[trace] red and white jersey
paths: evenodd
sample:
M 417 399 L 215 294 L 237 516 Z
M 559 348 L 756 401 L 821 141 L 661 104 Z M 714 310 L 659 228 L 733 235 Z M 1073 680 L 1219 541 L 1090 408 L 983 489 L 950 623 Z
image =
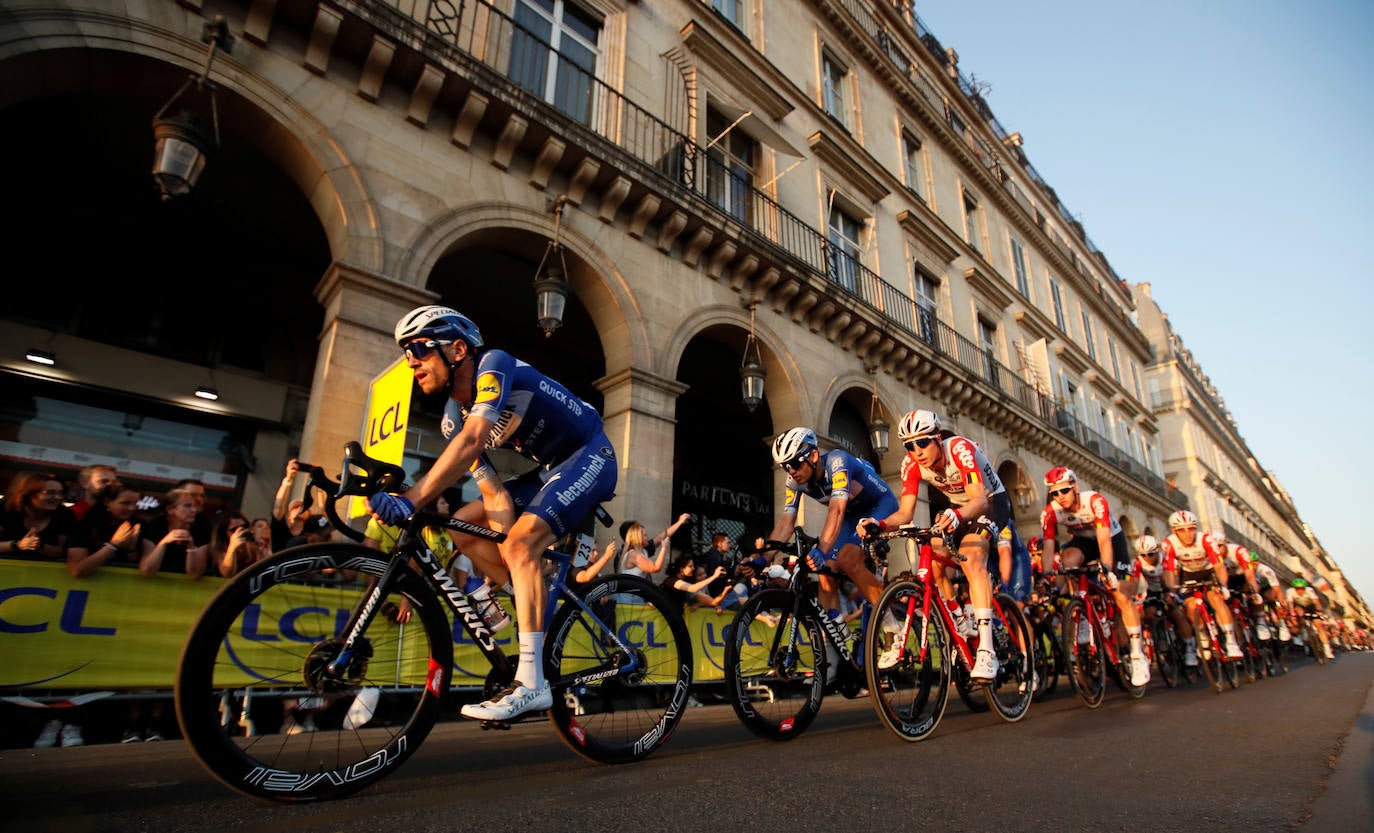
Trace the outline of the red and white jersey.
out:
M 1223 544 L 1218 547 L 1223 562 L 1230 576 L 1240 576 L 1252 570 L 1248 548 L 1235 544 Z
M 903 487 L 901 494 L 919 496 L 919 486 L 924 481 L 945 494 L 952 506 L 961 508 L 971 502 L 966 490 L 966 483 L 982 483 L 987 498 L 1005 491 L 1005 487 L 988 459 L 976 443 L 962 436 L 952 436 L 942 442 L 942 469 L 936 470 L 923 468 L 909 453 L 903 457 L 901 473 Z
M 1072 537 L 1095 538 L 1097 528 L 1106 527 L 1112 537 L 1120 533 L 1122 529 L 1117 521 L 1111 514 L 1107 500 L 1099 493 L 1092 491 L 1079 491 L 1077 509 L 1069 510 L 1062 509 L 1053 500 L 1045 506 L 1041 516 L 1042 537 L 1044 541 L 1057 541 L 1057 532 L 1060 525 L 1064 526 Z
M 1209 571 L 1222 557 L 1218 548 L 1213 545 L 1211 536 L 1205 533 L 1195 536 L 1192 546 L 1185 547 L 1175 533 L 1171 533 L 1162 544 L 1166 571 L 1173 572 L 1180 570 L 1191 572 Z
M 1137 555 L 1132 564 L 1132 577 L 1136 579 L 1144 579 L 1141 591 L 1138 595 L 1143 598 L 1146 592 L 1158 593 L 1164 591 L 1163 576 L 1165 569 L 1165 561 L 1163 557 L 1159 558 L 1156 564 L 1152 566 L 1144 556 Z

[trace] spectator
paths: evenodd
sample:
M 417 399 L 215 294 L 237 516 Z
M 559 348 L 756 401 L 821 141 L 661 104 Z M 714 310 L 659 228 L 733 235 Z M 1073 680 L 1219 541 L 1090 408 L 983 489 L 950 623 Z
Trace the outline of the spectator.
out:
M 700 579 L 692 580 L 697 574 L 694 556 L 684 553 L 673 560 L 668 576 L 663 579 L 661 586 L 671 599 L 690 611 L 705 607 L 713 608 L 723 600 L 725 591 L 715 598 L 702 591 L 714 580 L 724 574 L 724 567 L 718 567 L 711 573 Z
M 738 561 L 738 555 L 733 553 L 729 537 L 724 532 L 716 532 L 712 538 L 712 545 L 702 553 L 698 560 L 700 569 L 709 574 L 714 572 L 717 566 L 723 567 L 725 571 L 724 575 L 710 584 L 706 591 L 713 596 L 722 594 L 729 586 Z
M 647 553 L 649 542 L 646 529 L 642 523 L 637 521 L 627 521 L 621 525 L 620 532 L 625 544 L 616 572 L 646 578 L 651 574 L 663 571 L 668 552 L 670 537 L 692 517 L 689 513 L 683 513 L 673 524 L 653 538 L 653 543 L 659 548 L 652 560 Z
M 759 562 L 754 559 L 747 559 L 739 563 L 736 567 L 734 577 L 734 582 L 723 595 L 721 600 L 715 607 L 716 613 L 720 614 L 727 610 L 737 610 L 748 597 L 763 588 L 765 580 Z
M 212 535 L 210 545 L 210 555 L 220 575 L 227 578 L 234 575 L 270 554 L 261 548 L 246 516 L 237 510 L 230 510 L 222 513 Z
M 287 548 L 289 540 L 296 536 L 304 535 L 305 522 L 310 518 L 310 512 L 306 509 L 303 499 L 290 499 L 299 470 L 298 459 L 292 458 L 287 463 L 284 477 L 276 493 L 272 512 L 271 531 L 271 545 L 274 552 Z
M 208 541 L 212 535 L 212 521 L 206 510 L 206 487 L 202 480 L 192 478 L 183 478 L 174 484 L 173 488 L 182 490 L 191 495 L 196 502 L 198 514 L 193 524 L 192 532 L 196 539 Z
M 136 515 L 140 492 L 116 480 L 89 494 L 93 503 L 80 521 L 76 524 L 67 553 L 67 564 L 70 574 L 77 578 L 89 576 L 102 566 L 137 567 L 141 527 Z
M 274 551 L 272 547 L 271 522 L 266 518 L 254 518 L 250 523 L 250 528 L 253 533 L 257 546 L 263 554 L 263 558 L 270 556 Z
M 61 481 L 51 474 L 38 472 L 19 472 L 13 477 L 0 514 L 0 554 L 13 558 L 38 559 L 65 559 L 69 537 L 74 530 L 75 520 L 70 510 L 61 503 L 64 491 Z
M 199 514 L 199 504 L 192 493 L 175 488 L 167 493 L 163 514 L 143 525 L 139 569 L 144 576 L 152 576 L 159 573 L 182 573 L 195 581 L 207 573 L 209 538 L 196 539 L 196 519 Z
M 78 482 L 82 492 L 82 496 L 70 508 L 76 520 L 81 520 L 94 503 L 98 492 L 117 480 L 117 470 L 115 466 L 106 464 L 97 464 L 84 467 L 78 472 Z

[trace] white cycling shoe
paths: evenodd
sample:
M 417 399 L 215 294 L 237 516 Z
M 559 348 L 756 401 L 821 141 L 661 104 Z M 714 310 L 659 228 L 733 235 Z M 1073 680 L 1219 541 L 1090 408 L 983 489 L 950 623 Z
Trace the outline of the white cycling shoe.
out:
M 970 672 L 970 679 L 975 682 L 990 682 L 996 678 L 999 668 L 998 660 L 992 650 L 984 649 L 979 649 L 976 654 L 974 665 Z
M 1130 657 L 1131 670 L 1130 679 L 1132 685 L 1138 687 L 1146 686 L 1151 678 L 1150 667 L 1148 659 L 1142 656 L 1138 657 Z
M 547 682 L 538 689 L 531 689 L 518 682 L 504 690 L 488 701 L 462 706 L 461 716 L 473 719 L 506 721 L 530 711 L 550 709 L 553 703 L 551 689 Z
M 1225 654 L 1228 659 L 1241 659 L 1244 655 L 1241 649 L 1235 640 L 1225 640 Z

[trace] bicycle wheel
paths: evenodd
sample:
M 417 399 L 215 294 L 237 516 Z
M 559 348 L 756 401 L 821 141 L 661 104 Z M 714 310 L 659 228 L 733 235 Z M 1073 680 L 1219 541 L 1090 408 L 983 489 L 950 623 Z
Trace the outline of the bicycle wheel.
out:
M 1075 599 L 1069 603 L 1063 614 L 1063 650 L 1066 660 L 1066 673 L 1076 693 L 1085 706 L 1094 710 L 1101 706 L 1105 697 L 1106 675 L 1106 662 L 1099 634 L 1089 621 L 1086 607 L 1081 600 Z M 1086 637 L 1087 641 L 1079 642 L 1080 635 Z
M 1177 687 L 1179 679 L 1179 669 L 1184 662 L 1180 652 L 1180 646 L 1173 630 L 1163 616 L 1157 616 L 1150 622 L 1151 634 L 1156 663 L 1163 681 L 1168 688 Z
M 1034 654 L 1031 629 L 1023 611 L 1010 594 L 998 592 L 995 597 L 1001 616 L 995 609 L 992 621 L 994 650 L 999 664 L 997 677 L 985 687 L 985 699 L 993 711 L 1005 722 L 1016 722 L 1025 716 L 1035 694 L 1034 671 Z
M 924 585 L 903 579 L 887 586 L 873 609 L 865 635 L 865 669 L 874 707 L 882 723 L 901 740 L 915 742 L 928 737 L 940 722 L 948 700 L 953 660 L 944 626 L 938 616 L 926 617 L 923 611 Z M 894 661 L 894 646 L 902 646 Z M 937 597 L 931 604 L 940 604 Z M 882 669 L 887 662 L 894 663 Z
M 1243 655 L 1241 659 L 1236 662 L 1238 676 L 1243 675 L 1248 682 L 1253 683 L 1257 681 L 1262 674 L 1257 643 L 1250 626 L 1237 618 L 1236 623 L 1236 638 Z
M 178 723 L 193 753 L 217 779 L 248 796 L 285 801 L 336 799 L 368 786 L 398 768 L 420 745 L 434 726 L 454 665 L 451 621 L 428 585 L 412 570 L 400 570 L 394 592 L 408 598 L 413 618 L 403 626 L 378 615 L 355 648 L 357 653 L 338 678 L 325 672 L 328 663 L 340 654 L 339 635 L 370 579 L 382 575 L 390 557 L 378 551 L 350 543 L 311 544 L 286 550 L 236 575 L 210 602 L 194 625 L 182 650 L 174 694 Z M 341 700 L 353 700 L 347 714 L 338 717 L 334 708 L 316 714 L 313 723 L 319 731 L 236 735 L 238 703 L 251 701 L 263 717 L 263 705 L 288 698 L 310 698 L 322 707 Z M 254 720 L 255 729 L 272 723 L 271 715 Z
M 1220 694 L 1224 687 L 1221 652 L 1221 647 L 1215 644 L 1208 630 L 1208 626 L 1196 612 L 1190 615 L 1190 620 L 1196 636 L 1199 665 L 1208 684 L 1216 694 Z
M 642 578 L 617 574 L 594 581 L 582 595 L 591 613 L 574 603 L 564 601 L 552 617 L 546 636 L 544 666 L 554 694 L 549 718 L 566 744 L 575 752 L 597 763 L 617 764 L 642 760 L 668 740 L 685 710 L 691 689 L 694 664 L 692 644 L 680 609 L 661 590 Z M 611 620 L 600 624 L 592 614 L 608 615 L 603 600 L 616 599 Z M 624 674 L 605 676 L 606 671 L 624 667 L 632 660 L 636 666 Z M 627 650 L 622 650 L 614 640 L 618 633 Z
M 760 592 L 747 600 L 735 616 L 726 636 L 725 677 L 728 697 L 740 721 L 754 734 L 774 740 L 788 740 L 801 734 L 815 718 L 823 701 L 827 660 L 824 651 L 816 648 L 824 644 L 820 623 L 809 610 L 809 605 L 803 607 L 800 618 L 793 613 L 798 601 L 792 590 L 772 589 Z
M 1304 642 L 1318 666 L 1325 665 L 1328 660 L 1323 645 L 1315 627 L 1309 623 L 1304 628 Z
M 1040 701 L 1052 695 L 1057 688 L 1062 662 L 1062 652 L 1052 626 L 1043 621 L 1034 625 L 1034 665 L 1037 676 L 1034 701 Z

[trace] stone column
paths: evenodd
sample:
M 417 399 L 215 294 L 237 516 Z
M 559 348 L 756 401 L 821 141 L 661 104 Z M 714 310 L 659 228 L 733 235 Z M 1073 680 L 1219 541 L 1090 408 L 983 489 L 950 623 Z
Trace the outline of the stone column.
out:
M 632 366 L 598 379 L 595 384 L 605 397 L 604 416 L 607 434 L 615 448 L 620 468 L 617 498 L 608 507 L 618 525 L 627 520 L 640 520 L 653 535 L 672 522 L 672 466 L 675 430 L 675 406 L 677 397 L 688 388 L 681 383 Z M 604 532 L 598 531 L 598 540 L 605 540 Z
M 323 467 L 332 476 L 337 477 L 345 442 L 362 440 L 365 413 L 371 381 L 400 356 L 392 338 L 395 322 L 407 311 L 422 304 L 435 302 L 438 295 L 335 261 L 315 288 L 315 296 L 325 310 L 310 400 L 302 434 L 300 458 Z

